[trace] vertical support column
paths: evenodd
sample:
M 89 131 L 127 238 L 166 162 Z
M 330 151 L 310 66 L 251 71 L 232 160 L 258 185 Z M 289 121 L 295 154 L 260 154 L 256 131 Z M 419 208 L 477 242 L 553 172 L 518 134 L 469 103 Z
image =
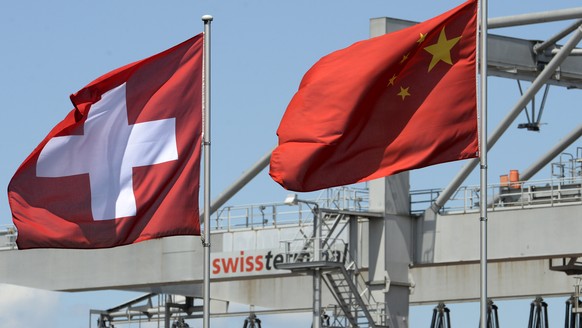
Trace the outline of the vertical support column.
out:
M 409 275 L 409 266 L 412 262 L 413 228 L 414 221 L 409 215 L 409 173 L 405 172 L 397 175 L 369 182 L 370 196 L 370 211 L 384 213 L 384 219 L 370 220 L 369 235 L 369 285 L 375 299 L 386 303 L 386 313 L 390 314 L 391 326 L 401 328 L 408 327 L 409 301 L 410 288 Z
M 166 294 L 166 296 L 164 306 L 164 328 L 170 328 L 171 316 L 170 302 L 171 304 L 172 302 L 171 296 L 170 294 Z M 162 295 L 159 297 L 162 297 L 163 293 Z
M 321 289 L 321 284 L 322 280 L 320 268 L 314 268 L 313 277 L 313 286 L 314 290 L 313 295 L 312 327 L 313 328 L 320 328 L 321 324 L 321 309 L 322 305 L 321 298 L 322 294 Z M 318 206 L 316 205 L 313 212 L 314 214 L 313 226 L 314 248 L 314 261 L 317 262 L 321 261 L 321 251 L 322 225 L 322 221 L 321 212 Z
M 349 235 L 348 239 L 349 253 L 349 260 L 354 261 L 357 266 L 361 268 L 362 261 L 361 256 L 360 245 L 359 241 L 360 241 L 359 223 L 357 217 L 350 217 L 349 224 Z M 348 262 L 345 263 L 348 264 Z

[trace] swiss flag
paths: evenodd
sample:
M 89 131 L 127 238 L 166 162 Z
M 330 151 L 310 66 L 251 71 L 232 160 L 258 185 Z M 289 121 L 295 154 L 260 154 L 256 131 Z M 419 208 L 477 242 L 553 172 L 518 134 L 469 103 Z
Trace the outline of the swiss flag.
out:
M 17 170 L 8 187 L 8 196 L 14 222 L 18 230 L 17 244 L 20 249 L 41 248 L 102 248 L 118 246 L 171 235 L 200 235 L 198 200 L 200 163 L 203 35 L 200 34 L 166 51 L 115 70 L 99 78 L 71 96 L 75 109 L 53 129 Z

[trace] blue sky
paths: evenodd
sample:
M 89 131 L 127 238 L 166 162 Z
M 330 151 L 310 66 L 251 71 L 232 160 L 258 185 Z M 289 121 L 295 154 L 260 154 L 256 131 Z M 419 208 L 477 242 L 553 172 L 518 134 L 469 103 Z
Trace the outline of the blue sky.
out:
M 277 143 L 275 132 L 279 121 L 303 74 L 323 55 L 369 37 L 369 18 L 386 16 L 421 21 L 452 8 L 462 2 L 450 0 L 435 1 L 421 0 L 399 2 L 391 1 L 304 0 L 290 1 L 159 1 L 143 0 L 63 1 L 20 0 L 0 2 L 0 38 L 2 45 L 0 56 L 0 149 L 4 155 L 0 167 L 0 185 L 6 186 L 17 167 L 57 122 L 72 109 L 68 96 L 99 76 L 115 68 L 161 51 L 202 31 L 201 15 L 214 15 L 212 42 L 212 194 L 216 196 Z M 551 88 L 542 122 L 546 123 L 538 133 L 519 130 L 514 126 L 526 120 L 521 115 L 489 155 L 489 182 L 496 182 L 499 175 L 514 169 L 525 169 L 563 136 L 580 123 L 580 91 Z M 46 312 L 39 322 L 56 321 L 61 328 L 87 327 L 88 308 L 108 308 L 134 296 L 111 292 L 67 294 L 24 289 L 0 285 L 0 295 L 18 295 L 25 305 L 30 298 L 47 301 L 39 305 Z M 515 81 L 490 78 L 490 131 L 511 108 L 520 95 Z M 546 1 L 535 0 L 526 2 L 490 1 L 490 17 L 494 17 L 580 6 L 579 1 L 569 0 Z M 265 171 L 229 203 L 242 204 L 281 201 L 287 193 L 270 179 Z M 463 163 L 452 163 L 413 172 L 411 179 L 413 189 L 443 188 Z M 542 40 L 556 33 L 570 22 L 563 22 L 491 31 L 492 33 Z M 508 302 L 506 307 L 516 309 L 511 316 L 500 309 L 502 324 L 512 326 L 509 319 L 525 326 L 529 308 L 529 301 Z M 412 308 L 411 328 L 429 326 L 432 306 Z M 459 305 L 458 313 L 465 314 L 454 323 L 477 322 L 478 305 Z M 12 223 L 6 196 L 0 198 L 0 226 Z M 563 299 L 556 299 L 552 325 L 562 324 Z M 7 319 L 12 311 L 0 310 L 0 320 Z M 478 184 L 477 174 L 473 174 L 465 184 Z M 549 178 L 549 171 L 545 170 L 535 178 Z M 8 304 L 0 303 L 0 309 L 8 309 Z M 30 321 L 34 319 L 26 313 L 21 315 Z

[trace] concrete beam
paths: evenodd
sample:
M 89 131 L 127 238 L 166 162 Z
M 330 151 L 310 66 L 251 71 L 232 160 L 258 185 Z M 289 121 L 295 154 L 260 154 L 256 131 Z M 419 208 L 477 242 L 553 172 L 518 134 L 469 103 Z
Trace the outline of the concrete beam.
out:
M 494 300 L 507 299 L 532 298 L 539 296 L 549 297 L 554 296 L 570 296 L 574 291 L 575 279 L 561 272 L 549 271 L 548 259 L 534 259 L 528 260 L 493 262 L 488 262 L 488 297 Z M 480 297 L 479 287 L 480 269 L 478 262 L 433 266 L 415 266 L 411 268 L 411 274 L 415 283 L 410 296 L 410 305 L 431 304 L 436 304 L 440 302 L 457 302 L 478 301 Z
M 82 291 L 104 289 L 124 289 L 129 290 L 142 286 L 152 289 L 167 283 L 173 284 L 202 282 L 202 249 L 199 237 L 171 237 L 142 242 L 134 245 L 107 249 L 87 250 L 61 249 L 41 249 L 0 251 L 0 282 L 42 289 L 60 291 Z

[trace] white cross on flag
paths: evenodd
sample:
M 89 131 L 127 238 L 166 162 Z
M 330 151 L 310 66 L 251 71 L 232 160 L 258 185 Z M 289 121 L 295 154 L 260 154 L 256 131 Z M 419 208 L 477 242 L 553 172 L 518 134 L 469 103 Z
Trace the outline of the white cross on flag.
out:
M 71 97 L 75 109 L 54 128 L 18 169 L 8 187 L 9 202 L 18 232 L 17 244 L 20 249 L 37 248 L 101 248 L 118 246 L 166 236 L 200 234 L 198 200 L 200 162 L 203 34 L 195 37 L 161 53 L 115 70 L 97 79 Z

